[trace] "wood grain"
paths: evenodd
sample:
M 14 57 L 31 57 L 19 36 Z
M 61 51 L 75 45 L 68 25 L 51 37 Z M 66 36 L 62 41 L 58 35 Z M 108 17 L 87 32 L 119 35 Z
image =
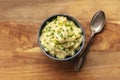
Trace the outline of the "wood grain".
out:
M 71 0 L 50 0 L 16 0 L 0 0 L 0 80 L 120 80 L 120 26 L 120 1 L 118 0 L 103 0 L 99 1 L 95 0 L 75 0 L 77 1 Z M 105 12 L 106 16 L 106 23 L 103 32 L 95 36 L 92 43 L 88 56 L 83 68 L 82 68 L 80 72 L 75 72 L 74 69 L 74 61 L 76 60 L 64 61 L 65 62 L 51 60 L 42 53 L 38 46 L 37 41 L 37 37 L 38 29 L 43 20 L 49 16 L 60 13 L 72 15 L 74 17 L 81 23 L 85 31 L 86 37 L 86 43 L 87 43 L 90 36 L 89 25 L 91 18 L 96 11 L 99 11 L 97 10 L 102 10 Z

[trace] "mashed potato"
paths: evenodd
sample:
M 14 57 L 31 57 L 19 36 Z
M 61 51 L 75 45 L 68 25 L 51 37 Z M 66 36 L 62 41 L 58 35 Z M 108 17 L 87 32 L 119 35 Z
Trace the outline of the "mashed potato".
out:
M 49 53 L 50 55 L 58 58 L 63 59 L 68 56 L 73 56 L 75 54 L 75 50 L 78 50 L 80 47 L 81 42 L 82 44 L 83 38 L 83 37 L 81 29 L 76 26 L 74 22 L 68 19 L 66 18 L 68 17 L 61 16 L 57 16 L 57 18 L 50 22 L 47 22 L 47 23 L 43 29 L 40 37 L 40 41 L 45 51 Z

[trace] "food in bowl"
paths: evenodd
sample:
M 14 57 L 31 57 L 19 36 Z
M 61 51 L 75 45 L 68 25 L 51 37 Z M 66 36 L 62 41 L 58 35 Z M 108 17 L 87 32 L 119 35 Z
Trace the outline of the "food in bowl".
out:
M 40 37 L 40 41 L 42 46 L 46 52 L 48 52 L 51 56 L 61 59 L 63 59 L 69 56 L 73 56 L 75 53 L 75 51 L 79 50 L 81 46 L 79 45 L 82 44 L 83 40 L 83 36 L 81 28 L 80 28 L 77 26 L 75 24 L 72 20 L 68 19 L 66 18 L 68 17 L 62 16 L 57 16 L 57 18 L 56 18 L 51 21 L 47 22 L 45 26 L 42 30 Z

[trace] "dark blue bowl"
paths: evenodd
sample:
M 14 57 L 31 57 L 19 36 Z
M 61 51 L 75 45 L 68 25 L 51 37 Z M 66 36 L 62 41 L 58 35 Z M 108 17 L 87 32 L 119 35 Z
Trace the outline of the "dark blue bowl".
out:
M 85 42 L 85 36 L 84 31 L 81 25 L 76 19 L 71 16 L 63 14 L 57 14 L 49 17 L 44 21 L 43 22 L 40 27 L 38 33 L 38 44 L 43 53 L 50 58 L 56 60 L 60 60 L 60 61 L 73 59 L 74 58 L 79 54 L 80 54 L 80 53 L 82 50 L 84 46 Z M 51 21 L 56 18 L 58 17 L 56 16 L 64 16 L 68 18 L 66 19 L 72 20 L 75 24 L 77 27 L 81 28 L 83 37 L 83 42 L 79 45 L 81 46 L 79 50 L 74 52 L 76 53 L 72 56 L 68 57 L 67 57 L 63 59 L 60 59 L 52 56 L 47 52 L 45 51 L 41 44 L 40 40 L 40 36 L 43 28 L 45 27 L 46 23 Z

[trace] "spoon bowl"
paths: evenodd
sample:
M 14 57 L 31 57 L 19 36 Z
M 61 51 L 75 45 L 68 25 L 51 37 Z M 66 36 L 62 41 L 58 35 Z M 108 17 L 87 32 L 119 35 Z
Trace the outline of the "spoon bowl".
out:
M 92 34 L 98 33 L 102 31 L 105 23 L 105 15 L 103 11 L 100 11 L 96 12 L 92 19 L 90 24 L 91 26 L 90 27 L 90 31 L 91 29 Z

